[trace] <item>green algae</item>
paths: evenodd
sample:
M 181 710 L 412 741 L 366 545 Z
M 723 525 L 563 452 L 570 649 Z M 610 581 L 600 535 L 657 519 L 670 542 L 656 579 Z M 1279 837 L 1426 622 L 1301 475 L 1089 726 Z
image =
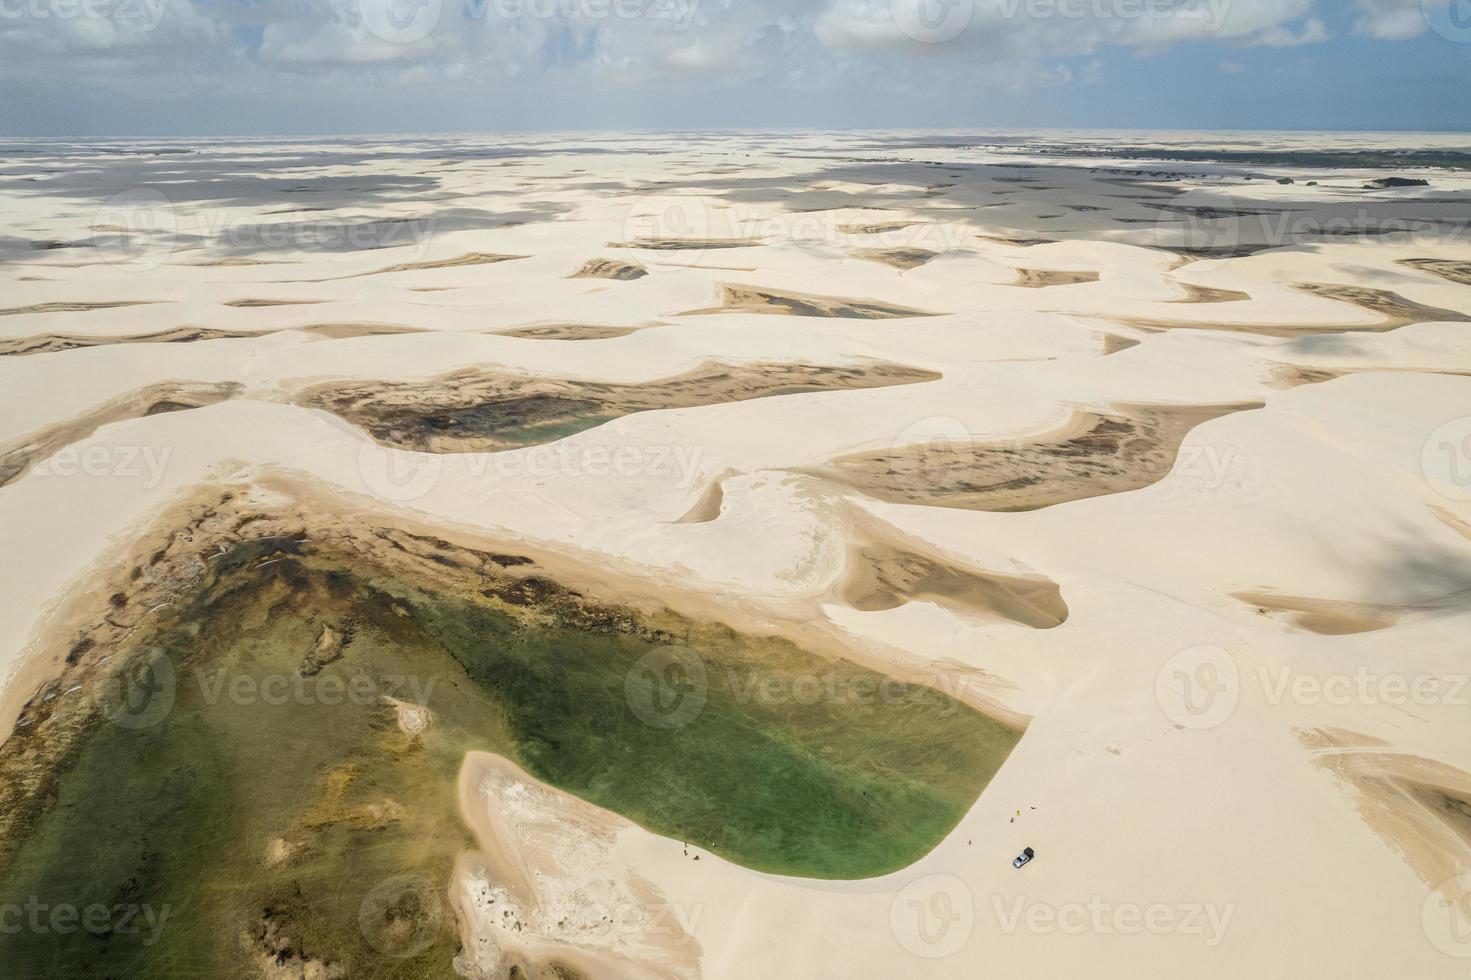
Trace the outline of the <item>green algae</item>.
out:
M 216 561 L 203 582 L 124 654 L 163 691 L 91 725 L 1 872 L 10 902 L 133 910 L 138 929 L 0 932 L 0 957 L 17 977 L 246 977 L 314 962 L 354 977 L 451 977 L 458 940 L 445 894 L 455 856 L 475 846 L 458 813 L 455 779 L 465 751 L 502 753 L 543 780 L 621 814 L 658 833 L 700 845 L 745 866 L 776 873 L 846 879 L 892 872 L 917 860 L 959 820 L 1014 745 L 1018 733 L 930 688 L 896 684 L 853 664 L 822 659 L 782 640 L 744 636 L 722 626 L 590 603 L 545 579 L 504 577 L 461 590 L 433 588 L 339 556 L 248 545 Z M 425 729 L 405 731 L 391 698 L 426 705 L 432 718 Z M 341 640 L 321 658 L 323 629 Z

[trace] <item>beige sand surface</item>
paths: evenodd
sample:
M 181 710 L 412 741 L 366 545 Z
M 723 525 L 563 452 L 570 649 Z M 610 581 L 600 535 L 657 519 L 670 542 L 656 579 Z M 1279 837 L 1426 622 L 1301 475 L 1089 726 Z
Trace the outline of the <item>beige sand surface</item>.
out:
M 922 146 L 865 133 L 708 137 L 521 137 L 507 159 L 461 154 L 433 177 L 439 202 L 408 195 L 345 203 L 328 214 L 421 232 L 356 250 L 197 233 L 197 227 L 254 227 L 283 201 L 243 194 L 170 206 L 174 231 L 121 258 L 92 229 L 105 202 L 84 184 L 43 196 L 18 183 L 0 189 L 5 240 L 69 244 L 5 253 L 0 269 L 0 441 L 14 467 L 0 497 L 0 728 L 63 666 L 42 656 L 70 636 L 69 602 L 87 593 L 168 507 L 208 482 L 268 496 L 319 485 L 324 508 L 356 504 L 418 526 L 512 542 L 602 574 L 606 582 L 918 677 L 1029 728 L 1004 768 L 950 836 L 911 869 L 869 882 L 811 882 L 757 874 L 622 823 L 486 759 L 468 759 L 460 789 L 483 854 L 464 858 L 451 894 L 467 909 L 501 888 L 528 920 L 558 901 L 612 895 L 635 910 L 679 910 L 680 931 L 595 939 L 543 927 L 513 943 L 479 917 L 461 923 L 468 955 L 582 964 L 591 976 L 873 978 L 1466 978 L 1471 920 L 1457 876 L 1471 873 L 1471 712 L 1462 689 L 1471 626 L 1471 289 L 1464 276 L 1470 177 L 1437 173 L 1428 191 L 1363 191 L 1373 172 L 1283 171 L 1292 187 L 1204 164 L 1176 177 L 1139 175 L 1130 161 L 1067 162 L 1014 147 Z M 318 385 L 417 385 L 465 372 L 544 384 L 651 385 L 709 365 L 903 366 L 935 380 L 639 411 L 543 447 L 435 454 L 392 450 L 299 393 Z M 292 175 L 424 174 L 424 159 L 387 152 L 306 168 L 293 158 L 332 146 L 252 144 L 250 165 Z M 942 445 L 947 471 L 1021 467 L 1028 487 L 986 507 L 947 505 L 919 451 Z M 1354 221 L 1355 234 L 1280 231 L 1281 214 Z M 1372 222 L 1401 213 L 1427 224 L 1414 235 L 1374 234 Z M 482 214 L 467 226 L 435 211 L 444 200 Z M 516 813 L 495 802 L 514 786 L 533 802 Z M 1102 420 L 1123 420 L 1117 439 L 1087 439 Z M 851 459 L 907 462 L 844 474 Z M 1039 858 L 1019 873 L 1010 858 L 1029 845 Z

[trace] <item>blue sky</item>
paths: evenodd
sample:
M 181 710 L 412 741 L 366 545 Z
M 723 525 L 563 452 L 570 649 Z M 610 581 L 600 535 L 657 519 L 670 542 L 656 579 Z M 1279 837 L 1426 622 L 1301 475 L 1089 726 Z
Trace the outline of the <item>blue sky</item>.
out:
M 1471 0 L 0 0 L 0 67 L 8 95 L 0 104 L 0 135 L 163 136 L 557 129 L 785 127 L 850 128 L 1095 127 L 1471 131 Z

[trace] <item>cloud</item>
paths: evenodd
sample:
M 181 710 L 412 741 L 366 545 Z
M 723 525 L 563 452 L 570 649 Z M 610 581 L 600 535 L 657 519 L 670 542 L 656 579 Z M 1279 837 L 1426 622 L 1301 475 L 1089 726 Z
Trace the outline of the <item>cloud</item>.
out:
M 1325 23 L 1317 18 L 1308 18 L 1297 30 L 1285 25 L 1271 28 L 1261 32 L 1252 40 L 1254 44 L 1271 47 L 1294 47 L 1325 42 L 1330 38 Z
M 1429 26 L 1422 0 L 1355 0 L 1361 14 L 1354 27 L 1356 32 L 1380 40 L 1396 41 L 1413 39 L 1426 32 Z
M 1229 75 L 1236 75 L 1244 73 L 1246 69 L 1244 65 L 1238 62 L 1228 61 L 1222 61 L 1219 66 L 1221 73 Z
M 1100 83 L 1109 51 L 1151 55 L 1185 43 L 1287 48 L 1329 40 L 1315 0 L 0 0 L 0 77 L 71 91 L 81 86 L 144 88 L 182 94 L 200 86 L 255 99 L 314 97 L 352 98 L 366 91 L 431 91 L 446 84 L 534 86 L 575 99 L 582 92 L 604 96 L 673 82 L 680 93 L 744 82 L 763 91 L 886 92 L 927 96 L 978 83 L 1018 90 Z M 1417 0 L 1355 0 L 1360 16 L 1355 29 L 1372 37 L 1397 40 L 1424 31 Z M 66 4 L 99 9 L 100 15 L 66 19 L 46 13 Z

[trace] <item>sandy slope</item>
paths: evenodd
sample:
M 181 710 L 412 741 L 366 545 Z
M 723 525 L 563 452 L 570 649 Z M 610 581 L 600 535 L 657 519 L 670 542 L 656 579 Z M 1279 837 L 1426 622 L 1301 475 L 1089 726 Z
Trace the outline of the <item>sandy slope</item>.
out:
M 174 343 L 110 344 L 0 359 L 0 453 L 50 437 L 62 446 L 0 492 L 0 663 L 8 674 L 0 718 L 7 730 L 45 672 L 49 617 L 174 498 L 205 479 L 246 484 L 283 469 L 427 522 L 523 540 L 730 617 L 923 675 L 974 704 L 1031 724 L 1014 755 L 955 832 L 918 865 L 880 880 L 838 883 L 772 879 L 594 813 L 601 883 L 642 906 L 679 910 L 686 936 L 589 949 L 553 929 L 522 954 L 598 963 L 612 974 L 710 977 L 1464 977 L 1471 955 L 1442 899 L 1463 896 L 1455 875 L 1471 872 L 1471 823 L 1405 787 L 1456 788 L 1471 768 L 1471 690 L 1461 691 L 1471 596 L 1471 455 L 1471 287 L 1402 260 L 1466 258 L 1465 227 L 1397 236 L 1291 237 L 1275 252 L 1183 262 L 1175 247 L 1255 242 L 1256 226 L 1146 208 L 1126 194 L 1180 204 L 1302 207 L 1364 226 L 1399 212 L 1425 222 L 1465 214 L 1471 180 L 1449 176 L 1399 198 L 1360 190 L 1365 174 L 1299 174 L 1291 187 L 1197 165 L 1194 179 L 1159 181 L 1004 152 L 922 149 L 836 136 L 771 145 L 735 137 L 699 142 L 543 140 L 507 162 L 454 154 L 434 179 L 442 200 L 387 194 L 336 204 L 342 217 L 430 217 L 420 241 L 369 249 L 267 248 L 218 228 L 257 223 L 283 202 L 242 194 L 170 208 L 176 234 L 135 261 L 109 263 L 106 245 L 7 252 L 0 339 L 121 337 L 191 327 L 261 335 Z M 882 360 L 944 374 L 933 383 L 798 395 L 631 415 L 541 448 L 440 456 L 388 453 L 344 420 L 291 403 L 297 391 L 326 380 L 424 381 L 460 369 L 626 383 L 674 377 L 710 360 L 850 365 Z M 883 502 L 824 475 L 835 458 L 927 445 L 1030 444 L 1087 410 L 1259 403 L 1194 428 L 1159 483 L 1017 514 Z M 855 543 L 877 536 L 973 572 L 1055 582 L 1069 615 L 1051 630 L 967 612 L 932 597 L 865 612 L 843 600 Z M 63 179 L 40 195 L 5 190 L 10 239 L 87 241 L 106 202 Z M 111 409 L 141 389 L 171 385 L 238 385 L 211 406 L 134 418 Z M 323 145 L 320 174 L 422 174 L 425 165 L 396 145 L 369 159 Z M 1303 284 L 1368 288 L 1444 313 L 1423 321 L 1298 288 Z M 533 323 L 641 327 L 612 340 L 550 341 L 495 336 Z M 519 860 L 573 880 L 580 873 L 544 826 Z M 882 304 L 940 315 L 878 319 L 815 315 L 833 304 Z M 599 258 L 639 263 L 650 275 L 631 280 L 568 277 Z M 361 323 L 416 332 L 333 338 L 303 328 Z M 858 254 L 874 248 L 935 253 L 909 269 Z M 468 909 L 485 866 L 469 860 L 453 894 Z M 228 145 L 209 145 L 204 160 L 238 178 Z M 552 809 L 585 807 L 517 776 Z M 1097 273 L 1097 280 L 1053 284 L 1036 270 Z M 668 248 L 679 239 L 731 239 L 738 247 Z M 1039 860 L 1019 873 L 1009 859 L 1030 844 Z M 461 785 L 473 788 L 487 761 L 471 758 Z M 719 310 L 729 285 L 746 288 L 736 309 Z M 526 256 L 499 262 L 456 262 L 465 255 Z M 1428 677 L 1428 696 L 1396 693 Z M 51 304 L 137 304 L 62 311 Z

